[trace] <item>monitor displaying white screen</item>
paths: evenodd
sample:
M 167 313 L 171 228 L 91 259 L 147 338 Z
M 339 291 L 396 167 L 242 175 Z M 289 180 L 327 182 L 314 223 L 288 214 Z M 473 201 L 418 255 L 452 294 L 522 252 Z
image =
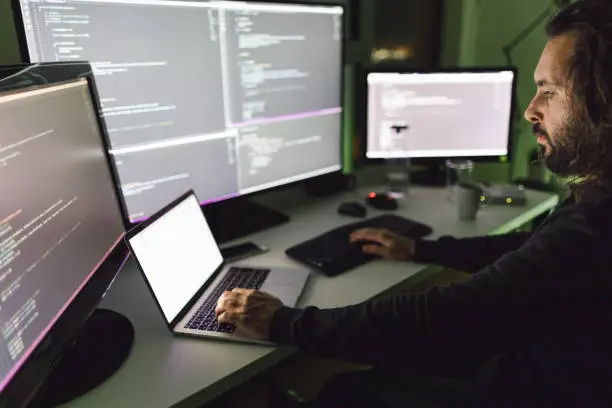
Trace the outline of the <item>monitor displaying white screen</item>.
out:
M 94 70 L 104 118 L 108 126 L 110 151 L 117 173 L 129 220 L 134 223 L 145 219 L 188 189 L 193 189 L 205 204 L 341 170 L 343 39 L 343 7 L 326 5 L 227 1 L 123 0 L 19 0 L 28 52 L 31 61 L 91 61 Z
M 471 157 L 497 157 L 508 155 L 515 74 L 511 69 L 485 72 L 436 72 L 420 73 L 372 72 L 367 75 L 367 159 Z
M 0 202 L 0 344 L 0 392 L 7 385 L 80 292 L 100 269 L 102 264 L 121 241 L 125 231 L 121 212 L 86 78 L 50 85 L 42 85 L 4 91 L 4 82 L 0 79 L 0 184 L 2 191 Z M 37 78 L 25 70 L 9 77 L 15 83 L 26 84 Z
M 154 220 L 141 231 L 129 238 L 130 247 L 168 323 L 172 322 L 198 291 L 213 275 L 223 262 L 223 257 L 203 214 L 196 196 L 192 194 L 186 198 L 159 218 Z

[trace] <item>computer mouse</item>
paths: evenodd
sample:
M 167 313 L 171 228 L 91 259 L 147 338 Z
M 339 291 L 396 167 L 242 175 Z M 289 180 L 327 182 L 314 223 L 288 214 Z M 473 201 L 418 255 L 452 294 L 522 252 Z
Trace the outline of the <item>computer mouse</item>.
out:
M 367 203 L 372 207 L 381 210 L 385 210 L 389 211 L 393 210 L 397 210 L 399 205 L 397 200 L 387 193 L 383 193 L 371 192 L 366 199 Z
M 340 214 L 358 218 L 364 218 L 367 213 L 366 207 L 362 204 L 358 202 L 349 202 L 341 204 L 338 208 L 338 213 Z

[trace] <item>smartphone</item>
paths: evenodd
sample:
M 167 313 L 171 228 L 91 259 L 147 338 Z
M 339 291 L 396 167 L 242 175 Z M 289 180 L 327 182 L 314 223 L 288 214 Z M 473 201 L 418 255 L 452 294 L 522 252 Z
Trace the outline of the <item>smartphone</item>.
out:
M 246 242 L 248 243 L 237 244 L 237 245 L 221 248 L 221 252 L 225 261 L 228 262 L 232 262 L 244 259 L 267 252 L 268 252 L 268 248 L 253 242 Z

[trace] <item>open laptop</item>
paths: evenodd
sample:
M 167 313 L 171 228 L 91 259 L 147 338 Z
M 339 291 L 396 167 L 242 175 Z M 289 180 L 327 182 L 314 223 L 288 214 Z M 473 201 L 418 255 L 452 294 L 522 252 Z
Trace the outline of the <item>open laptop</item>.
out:
M 226 264 L 193 191 L 189 191 L 148 219 L 134 228 L 126 234 L 126 240 L 142 274 L 171 331 L 175 334 L 206 337 L 247 342 L 254 342 L 235 334 L 235 325 L 218 325 L 215 314 L 217 301 L 224 291 L 236 288 L 255 289 L 267 292 L 277 297 L 287 306 L 294 306 L 302 292 L 310 273 L 306 269 L 274 268 L 255 266 L 235 266 Z

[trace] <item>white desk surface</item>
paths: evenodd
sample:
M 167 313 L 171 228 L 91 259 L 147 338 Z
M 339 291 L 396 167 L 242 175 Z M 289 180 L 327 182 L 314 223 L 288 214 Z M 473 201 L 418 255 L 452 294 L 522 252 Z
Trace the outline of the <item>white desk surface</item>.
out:
M 119 311 L 131 320 L 136 330 L 136 340 L 131 354 L 121 370 L 98 388 L 67 405 L 68 408 L 126 408 L 131 407 L 164 408 L 172 406 L 198 407 L 243 383 L 256 374 L 275 365 L 295 352 L 292 347 L 270 347 L 201 339 L 176 338 L 169 332 L 134 263 L 129 261 L 112 286 L 102 306 Z M 435 229 L 431 238 L 448 234 L 459 237 L 464 237 L 509 232 L 534 218 L 551 210 L 558 202 L 557 197 L 547 193 L 528 191 L 528 203 L 526 207 L 491 207 L 483 209 L 475 222 L 457 222 L 454 206 L 446 200 L 444 189 L 414 187 L 395 213 L 430 225 Z M 301 266 L 284 256 L 285 249 L 335 227 L 360 220 L 337 215 L 336 209 L 341 202 L 361 200 L 373 188 L 360 185 L 357 193 L 343 193 L 327 198 L 308 197 L 297 190 L 272 193 L 256 201 L 271 203 L 291 216 L 291 222 L 246 238 L 271 248 L 269 253 L 241 262 L 266 266 Z M 417 264 L 376 261 L 331 279 L 314 272 L 300 301 L 300 306 L 313 305 L 325 308 L 354 304 L 376 296 L 401 284 L 416 283 L 430 275 L 435 268 Z M 382 213 L 369 208 L 368 217 Z

